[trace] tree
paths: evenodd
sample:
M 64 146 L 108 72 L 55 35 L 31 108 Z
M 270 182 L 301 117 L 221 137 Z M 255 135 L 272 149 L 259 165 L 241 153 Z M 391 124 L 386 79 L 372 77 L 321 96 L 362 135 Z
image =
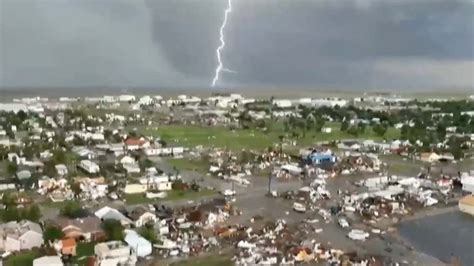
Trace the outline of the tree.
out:
M 84 210 L 78 202 L 74 201 L 70 201 L 65 204 L 65 206 L 60 210 L 60 214 L 67 217 L 72 218 L 78 218 L 87 215 L 86 211 Z
M 251 161 L 253 156 L 252 155 L 250 152 L 244 150 L 240 155 L 240 163 L 243 164 L 247 163 Z
M 349 122 L 348 124 L 347 120 L 343 120 L 345 121 L 342 121 L 340 129 L 340 131 L 346 131 L 349 127 Z
M 359 123 L 357 126 L 357 131 L 358 129 L 359 133 L 363 134 L 365 132 L 366 126 L 364 123 Z
M 7 166 L 7 173 L 10 175 L 15 175 L 18 169 L 18 167 L 16 163 L 14 162 L 9 162 Z
M 377 135 L 381 137 L 384 136 L 387 130 L 387 126 L 382 124 L 376 124 L 373 128 L 373 130 Z
M 7 137 L 12 140 L 13 139 L 15 139 L 15 134 L 11 129 L 7 129 L 6 132 Z
M 16 115 L 17 115 L 18 119 L 22 122 L 26 120 L 28 117 L 28 116 L 23 110 L 19 110 L 21 111 L 18 111 Z
M 18 221 L 21 220 L 21 216 L 19 211 L 17 207 L 13 206 L 14 207 L 10 207 L 5 210 L 2 216 L 2 220 L 6 222 L 14 221 Z
M 55 164 L 62 164 L 66 163 L 66 155 L 65 151 L 61 148 L 60 148 L 53 151 L 53 155 L 51 159 Z
M 73 191 L 74 195 L 75 198 L 79 198 L 79 196 L 82 192 L 82 191 L 81 187 L 79 183 L 73 183 L 71 186 L 71 190 Z
M 102 227 L 109 241 L 110 240 L 123 240 L 124 236 L 124 228 L 121 224 L 120 221 L 108 219 L 102 223 Z
M 3 205 L 5 205 L 7 208 L 14 205 L 15 201 L 13 197 L 8 193 L 4 193 L 1 200 Z
M 44 174 L 48 176 L 52 177 L 56 175 L 56 170 L 54 161 L 51 160 L 44 163 L 43 171 L 43 175 Z
M 353 126 L 351 127 L 347 130 L 347 133 L 353 136 L 357 136 L 359 132 L 358 128 Z
M 321 118 L 319 118 L 318 120 L 317 118 L 314 128 L 316 132 L 321 132 L 321 131 L 325 124 L 325 120 Z
M 35 204 L 33 205 L 27 209 L 24 209 L 22 215 L 21 215 L 23 219 L 29 220 L 34 222 L 38 222 L 41 217 L 41 212 L 39 207 Z
M 147 225 L 140 228 L 139 233 L 142 237 L 146 239 L 152 243 L 156 243 L 158 239 L 157 240 L 157 235 L 153 227 L 149 225 Z
M 147 159 L 139 160 L 139 164 L 141 169 L 146 169 L 154 166 L 153 160 L 152 162 L 150 159 L 146 158 Z
M 303 119 L 307 119 L 310 113 L 311 113 L 311 109 L 306 106 L 302 105 L 299 106 L 300 110 L 300 114 Z
M 46 226 L 44 231 L 43 232 L 43 237 L 46 242 L 62 239 L 64 236 L 64 234 L 60 228 L 53 226 L 49 225 L 47 226 Z

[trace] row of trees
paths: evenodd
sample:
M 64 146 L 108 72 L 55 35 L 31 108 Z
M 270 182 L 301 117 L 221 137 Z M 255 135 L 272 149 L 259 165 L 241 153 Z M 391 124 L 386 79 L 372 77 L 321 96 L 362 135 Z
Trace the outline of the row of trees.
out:
M 15 221 L 28 220 L 38 222 L 42 215 L 40 209 L 38 205 L 34 204 L 27 206 L 18 205 L 18 201 L 19 195 L 12 195 L 8 193 L 4 193 L 1 200 L 4 207 L 0 212 L 0 219 L 5 222 Z

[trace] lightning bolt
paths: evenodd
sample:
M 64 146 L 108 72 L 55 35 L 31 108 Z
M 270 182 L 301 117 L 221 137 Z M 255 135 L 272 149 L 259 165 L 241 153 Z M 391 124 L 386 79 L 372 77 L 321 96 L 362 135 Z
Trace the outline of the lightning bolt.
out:
M 216 84 L 219 79 L 220 72 L 223 71 L 234 73 L 237 73 L 234 71 L 223 67 L 223 64 L 221 58 L 221 51 L 225 46 L 224 34 L 224 30 L 226 26 L 228 17 L 229 15 L 232 11 L 232 0 L 228 0 L 228 5 L 224 13 L 224 19 L 222 24 L 220 28 L 220 44 L 216 50 L 217 62 L 218 64 L 215 71 L 215 75 L 212 81 L 212 87 L 215 87 Z

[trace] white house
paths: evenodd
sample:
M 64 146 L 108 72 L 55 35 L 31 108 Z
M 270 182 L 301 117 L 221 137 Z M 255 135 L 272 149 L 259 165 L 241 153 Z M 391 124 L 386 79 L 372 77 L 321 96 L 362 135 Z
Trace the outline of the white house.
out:
M 133 253 L 137 255 L 137 257 L 145 257 L 149 256 L 152 252 L 152 246 L 151 242 L 142 237 L 132 230 L 127 230 L 125 231 L 126 235 L 124 240 L 133 251 Z
M 43 233 L 41 228 L 39 224 L 27 220 L 23 220 L 19 222 L 14 221 L 6 223 L 0 225 L 0 250 L 14 252 L 12 251 L 29 250 L 33 248 L 42 246 L 44 242 L 43 237 Z
M 337 105 L 341 107 L 347 105 L 347 101 L 343 99 L 335 99 L 329 98 L 327 99 L 314 99 L 312 100 L 312 104 L 315 106 L 325 106 L 334 107 Z
M 152 105 L 154 101 L 153 98 L 147 95 L 146 95 L 144 96 L 143 96 L 139 99 L 138 104 L 141 105 Z
M 67 165 L 62 164 L 58 164 L 56 165 L 55 166 L 56 172 L 57 172 L 59 176 L 64 176 L 68 174 L 68 170 L 66 166 Z
M 94 250 L 96 257 L 96 265 L 100 266 L 123 265 L 135 265 L 137 259 L 135 254 L 131 250 L 130 246 L 126 245 L 120 241 L 110 241 L 108 242 L 99 243 L 95 245 Z
M 152 175 L 151 176 L 147 176 L 142 178 L 139 180 L 140 184 L 148 186 L 148 189 L 155 189 L 161 191 L 168 191 L 172 189 L 172 182 L 170 182 L 169 177 L 165 175 L 158 176 Z
M 469 193 L 474 194 L 474 176 L 471 176 L 465 175 L 461 177 L 462 190 Z
M 0 111 L 11 112 L 17 113 L 20 111 L 28 111 L 28 107 L 26 104 L 20 103 L 0 103 Z
M 324 127 L 320 130 L 324 133 L 331 133 L 332 132 L 332 128 L 330 127 Z
M 146 185 L 138 184 L 127 184 L 124 189 L 124 193 L 127 194 L 134 194 L 143 193 L 147 191 L 147 187 Z
M 126 171 L 128 174 L 132 174 L 139 173 L 142 171 L 137 163 L 123 163 L 122 166 Z
M 105 206 L 94 213 L 96 217 L 97 217 L 102 220 L 106 220 L 109 219 L 120 221 L 122 225 L 127 226 L 131 225 L 133 222 L 127 217 L 117 210 L 113 208 L 106 206 Z
M 282 108 L 287 108 L 292 106 L 292 104 L 291 100 L 285 99 L 280 99 L 276 100 L 273 100 L 272 104 L 277 107 Z
M 57 256 L 43 256 L 33 260 L 33 266 L 62 266 L 64 265 L 61 259 L 61 257 Z
M 130 215 L 129 215 L 132 220 L 134 223 L 135 227 L 139 227 L 143 226 L 147 224 L 154 224 L 158 221 L 156 216 L 154 213 L 150 212 L 143 207 L 139 206 L 141 207 L 137 207 L 131 211 Z
M 123 164 L 131 164 L 135 163 L 135 159 L 133 157 L 126 155 L 128 156 L 125 156 L 120 159 L 120 163 Z
M 149 147 L 143 150 L 147 156 L 168 156 L 172 155 L 177 156 L 181 156 L 184 152 L 184 147 Z
M 89 160 L 81 160 L 79 166 L 81 168 L 85 171 L 90 174 L 95 174 L 99 173 L 100 169 L 99 165 Z
M 307 105 L 311 104 L 312 100 L 311 98 L 301 98 L 298 100 L 299 104 L 306 105 Z
M 132 101 L 132 102 L 136 100 L 136 97 L 133 95 L 120 95 L 118 98 L 119 101 L 122 102 L 127 102 Z

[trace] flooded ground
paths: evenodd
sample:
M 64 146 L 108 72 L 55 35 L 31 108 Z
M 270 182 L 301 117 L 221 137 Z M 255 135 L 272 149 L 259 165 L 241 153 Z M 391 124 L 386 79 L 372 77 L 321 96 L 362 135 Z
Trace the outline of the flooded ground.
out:
M 460 212 L 457 209 L 449 212 L 403 222 L 400 227 L 400 234 L 414 246 L 418 250 L 422 252 L 438 258 L 443 261 L 447 262 L 451 262 L 454 258 L 459 259 L 462 265 L 474 265 L 474 217 Z

